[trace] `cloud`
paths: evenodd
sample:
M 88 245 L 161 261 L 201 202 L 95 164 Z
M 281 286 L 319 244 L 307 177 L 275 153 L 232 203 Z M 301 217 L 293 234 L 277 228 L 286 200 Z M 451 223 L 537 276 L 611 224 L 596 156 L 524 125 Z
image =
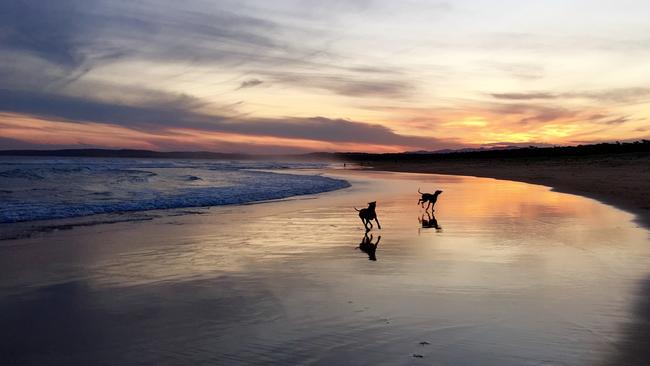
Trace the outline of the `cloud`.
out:
M 276 72 L 268 71 L 264 73 L 278 83 L 289 84 L 303 88 L 325 90 L 336 94 L 354 97 L 375 97 L 398 98 L 406 97 L 413 91 L 413 87 L 407 80 L 403 80 L 364 77 L 360 78 L 355 75 L 317 73 L 309 72 L 300 73 L 296 72 Z
M 460 137 L 468 141 L 481 138 L 497 141 L 508 139 L 507 132 L 517 133 L 516 141 L 523 140 L 548 124 L 599 124 L 598 129 L 624 124 L 631 130 L 642 123 L 637 121 L 642 108 L 615 111 L 618 105 L 650 101 L 650 90 L 639 80 L 640 87 L 606 88 L 612 82 L 595 78 L 594 90 L 560 91 L 559 84 L 573 83 L 571 77 L 590 78 L 595 64 L 571 76 L 565 73 L 593 57 L 594 43 L 583 47 L 579 40 L 594 39 L 595 35 L 571 34 L 562 37 L 539 34 L 537 28 L 519 27 L 518 34 L 499 33 L 499 29 L 455 17 L 483 8 L 478 4 L 452 10 L 449 2 L 396 2 L 365 0 L 319 2 L 315 0 L 242 1 L 104 0 L 0 0 L 0 87 L 0 110 L 79 122 L 92 121 L 155 133 L 173 128 L 185 128 L 253 136 L 268 136 L 338 142 L 357 141 L 404 145 L 443 144 L 438 138 L 401 135 L 395 131 L 416 135 L 422 131 Z M 467 89 L 467 77 L 472 78 L 472 85 L 494 85 L 494 80 L 517 78 L 516 83 L 500 85 L 544 85 L 548 90 L 514 88 L 494 91 L 477 100 Z M 617 59 L 602 57 L 603 67 L 621 65 L 627 68 L 619 80 L 632 80 L 642 56 Z M 434 130 L 426 127 L 477 117 L 485 118 L 490 128 L 468 132 L 463 126 Z M 394 129 L 348 119 L 280 117 L 289 110 L 301 115 L 358 116 L 353 119 L 383 121 Z M 251 88 L 254 92 L 284 90 L 288 96 L 300 95 L 301 106 L 293 98 L 265 97 L 259 93 L 235 92 Z M 618 34 L 601 42 L 613 46 L 616 39 L 632 42 L 639 38 L 630 33 L 626 40 Z M 397 105 L 405 111 L 362 108 L 368 105 Z M 448 24 L 462 24 L 450 34 Z M 588 116 L 602 110 L 602 116 L 588 120 Z M 431 23 L 432 15 L 439 15 L 441 21 Z M 561 46 L 571 52 L 551 52 Z M 357 137 L 339 127 L 351 128 Z M 536 78 L 544 78 L 537 84 L 529 81 Z M 541 133 L 534 136 L 561 136 Z
M 633 103 L 650 101 L 650 88 L 642 87 L 630 87 L 626 88 L 615 88 L 602 90 L 580 91 L 558 93 L 542 92 L 523 92 L 501 93 L 489 93 L 490 96 L 496 99 L 507 100 L 541 100 L 564 99 L 585 99 L 601 103 Z
M 558 97 L 555 95 L 550 93 L 540 92 L 531 92 L 529 93 L 495 93 L 489 94 L 493 97 L 497 99 L 516 100 L 525 100 L 546 99 L 555 99 Z
M 627 122 L 631 120 L 630 119 L 629 116 L 622 116 L 624 117 L 620 117 L 612 119 L 607 120 L 602 122 L 603 124 L 610 125 L 619 125 Z
M 526 124 L 534 122 L 535 123 L 543 123 L 563 119 L 574 117 L 579 113 L 562 108 L 550 107 L 537 107 L 534 115 L 521 119 L 520 123 Z
M 0 85 L 6 88 L 30 91 L 48 90 L 53 93 L 98 96 L 111 88 L 118 90 L 129 85 L 101 85 L 97 78 L 88 80 L 84 76 L 105 65 L 143 62 L 152 64 L 151 70 L 160 65 L 194 65 L 226 69 L 233 73 L 266 75 L 271 82 L 307 89 L 318 89 L 345 96 L 366 97 L 386 96 L 393 98 L 406 96 L 413 87 L 396 69 L 356 62 L 352 64 L 346 63 L 344 57 L 333 52 L 316 39 L 328 39 L 328 30 L 305 24 L 282 20 L 277 21 L 256 9 L 239 6 L 233 3 L 188 2 L 181 5 L 169 0 L 135 2 L 123 0 L 66 0 L 41 2 L 34 0 L 8 0 L 0 2 L 0 53 L 4 54 L 0 62 Z M 255 78 L 242 81 L 236 90 L 258 86 L 266 81 Z
M 50 2 L 8 0 L 0 3 L 0 24 L 2 24 L 2 49 L 28 52 L 56 64 L 76 67 L 83 62 L 84 56 L 79 50 L 82 45 L 83 37 L 89 33 L 83 31 L 91 25 L 87 23 L 87 18 L 81 16 L 77 6 L 84 3 L 66 0 Z
M 48 83 L 57 82 L 62 86 L 75 81 L 98 67 L 118 61 L 146 62 L 156 64 L 220 65 L 232 70 L 241 69 L 243 73 L 258 68 L 270 69 L 309 66 L 320 51 L 313 43 L 300 41 L 314 35 L 310 28 L 298 28 L 287 22 L 280 24 L 260 16 L 241 14 L 241 6 L 225 3 L 190 2 L 181 4 L 166 0 L 155 1 L 147 0 L 135 2 L 123 0 L 63 0 L 57 1 L 7 0 L 0 2 L 0 50 L 4 57 L 0 62 L 0 85 L 21 88 L 42 88 L 45 74 Z M 28 81 L 37 78 L 33 84 Z
M 248 80 L 242 81 L 240 85 L 237 89 L 237 90 L 241 89 L 254 87 L 259 85 L 263 83 L 263 81 L 258 79 L 250 79 Z
M 82 98 L 34 92 L 18 92 L 0 88 L 0 111 L 14 113 L 38 116 L 45 119 L 81 122 L 94 122 L 121 126 L 151 133 L 158 131 L 173 129 L 191 129 L 254 136 L 262 136 L 346 143 L 356 143 L 412 147 L 427 149 L 451 146 L 456 146 L 452 140 L 442 141 L 433 137 L 410 136 L 398 134 L 385 126 L 342 119 L 332 119 L 323 117 L 301 118 L 258 118 L 234 119 L 219 115 L 211 115 L 193 111 L 193 98 L 181 95 L 175 99 L 170 96 L 165 103 L 134 105 L 118 104 Z
M 52 145 L 32 143 L 15 139 L 8 138 L 4 137 L 0 137 L 0 149 L 5 150 L 33 149 L 37 150 L 44 149 L 50 149 Z M 77 148 L 80 146 L 73 146 L 68 145 L 60 148 Z
M 26 58 L 30 56 L 49 63 L 49 67 L 59 67 L 76 74 L 87 72 L 97 66 L 117 60 L 144 60 L 152 62 L 182 62 L 207 65 L 220 65 L 241 69 L 247 72 L 254 70 L 284 70 L 296 67 L 326 69 L 361 75 L 369 73 L 381 74 L 392 73 L 392 69 L 371 65 L 357 64 L 346 66 L 340 56 L 327 49 L 320 40 L 330 37 L 329 30 L 299 22 L 271 20 L 266 11 L 236 3 L 185 2 L 181 4 L 168 0 L 144 0 L 136 2 L 124 0 L 63 0 L 42 2 L 35 0 L 5 0 L 0 3 L 0 52 Z M 0 69 L 10 66 L 0 64 Z
M 27 91 L 0 89 L 0 111 L 57 118 L 74 121 L 87 121 L 126 125 L 132 124 L 136 126 L 157 125 L 173 125 L 176 121 L 181 120 L 189 114 L 189 109 L 192 98 L 181 95 L 175 99 L 171 97 L 162 100 L 159 104 L 147 103 L 140 105 L 131 105 L 117 104 L 76 97 Z
M 217 12 L 202 12 L 175 6 L 173 2 L 166 1 L 158 2 L 144 1 L 140 2 L 95 0 L 80 1 L 74 0 L 63 0 L 52 2 L 5 0 L 0 6 L 0 20 L 3 25 L 3 48 L 16 51 L 23 51 L 33 54 L 54 64 L 76 67 L 98 57 L 104 58 L 145 55 L 150 57 L 210 59 L 227 57 L 242 51 L 247 47 L 254 47 L 254 52 L 260 52 L 260 48 L 274 48 L 280 46 L 269 36 L 277 26 L 273 23 L 259 18 L 231 13 L 223 9 Z
M 611 125 L 619 125 L 633 120 L 629 115 L 623 116 L 616 116 L 609 114 L 601 113 L 597 113 L 589 116 L 583 119 L 585 120 L 593 122 L 600 124 Z
M 489 106 L 491 111 L 499 115 L 521 115 L 525 116 L 518 121 L 522 124 L 539 123 L 543 123 L 560 119 L 570 118 L 579 115 L 579 112 L 562 107 L 524 103 L 503 103 L 499 104 L 494 104 Z
M 497 62 L 490 60 L 491 61 L 484 62 L 485 66 L 490 69 L 494 69 L 511 77 L 527 81 L 529 81 L 543 78 L 545 75 L 545 68 L 542 66 L 537 64 L 529 63 Z
M 572 92 L 563 94 L 564 97 L 569 98 L 577 98 L 590 99 L 594 101 L 606 103 L 634 103 L 650 101 L 650 88 L 644 87 L 630 87 L 628 88 L 616 88 L 592 91 Z

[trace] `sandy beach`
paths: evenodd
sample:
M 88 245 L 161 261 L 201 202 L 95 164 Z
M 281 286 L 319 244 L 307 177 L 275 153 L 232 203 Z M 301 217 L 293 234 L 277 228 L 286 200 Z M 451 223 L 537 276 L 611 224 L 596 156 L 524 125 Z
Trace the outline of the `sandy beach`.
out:
M 354 365 L 644 365 L 648 358 L 650 314 L 646 295 L 650 277 L 650 256 L 647 231 L 634 223 L 634 215 L 587 198 L 552 191 L 543 186 L 481 178 L 425 174 L 330 170 L 319 173 L 348 180 L 353 186 L 337 191 L 267 203 L 195 209 L 195 214 L 176 215 L 169 211 L 152 219 L 38 232 L 28 238 L 0 241 L 0 329 L 0 359 L 3 365 L 71 365 L 199 364 Z M 353 207 L 359 207 L 376 199 L 382 230 L 373 229 L 367 237 Z M 432 217 L 416 205 L 418 188 L 444 190 Z
M 650 229 L 650 196 L 647 191 L 650 186 L 650 156 L 647 152 L 626 154 L 598 155 L 537 158 L 508 158 L 496 159 L 492 158 L 452 159 L 424 159 L 412 161 L 361 161 L 354 161 L 377 170 L 422 173 L 445 174 L 484 177 L 518 181 L 548 186 L 557 191 L 576 194 L 593 198 L 637 214 L 637 222 Z

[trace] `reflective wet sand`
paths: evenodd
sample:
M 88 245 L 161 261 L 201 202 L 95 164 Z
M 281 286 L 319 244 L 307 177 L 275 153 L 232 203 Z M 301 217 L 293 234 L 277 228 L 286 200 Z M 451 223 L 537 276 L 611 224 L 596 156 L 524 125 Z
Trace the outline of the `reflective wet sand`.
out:
M 490 365 L 647 365 L 650 359 L 646 345 L 650 340 L 650 250 L 647 231 L 632 222 L 632 215 L 589 199 L 550 191 L 544 187 L 491 179 L 394 173 L 333 171 L 326 174 L 345 177 L 354 185 L 350 189 L 282 202 L 213 208 L 203 215 L 173 216 L 150 221 L 83 227 L 0 243 L 0 359 L 2 365 L 263 364 L 363 365 L 367 364 Z M 382 230 L 372 230 L 366 238 L 354 208 L 376 199 Z M 418 187 L 423 191 L 444 190 L 431 217 L 416 204 Z

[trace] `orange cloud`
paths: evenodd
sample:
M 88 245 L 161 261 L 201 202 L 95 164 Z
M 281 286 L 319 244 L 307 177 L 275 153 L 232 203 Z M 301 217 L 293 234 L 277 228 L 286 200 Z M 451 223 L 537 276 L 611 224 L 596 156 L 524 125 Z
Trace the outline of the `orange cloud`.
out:
M 592 139 L 596 141 L 623 139 L 638 135 L 639 120 L 628 116 L 634 113 L 608 108 L 604 106 L 561 107 L 550 103 L 500 103 L 461 101 L 458 108 L 446 107 L 447 108 L 398 106 L 378 107 L 374 109 L 384 113 L 383 124 L 390 127 L 398 133 L 425 136 L 434 136 L 442 140 L 454 138 L 463 145 L 480 145 L 504 142 L 527 143 L 573 144 L 579 137 L 582 141 Z
M 0 131 L 2 137 L 40 145 L 63 145 L 98 146 L 112 148 L 130 148 L 163 150 L 171 148 L 187 150 L 216 150 L 240 152 L 257 152 L 269 149 L 283 152 L 292 151 L 358 151 L 397 152 L 405 150 L 409 147 L 397 145 L 382 145 L 362 143 L 337 143 L 307 139 L 289 138 L 208 131 L 185 128 L 167 128 L 154 133 L 136 130 L 114 125 L 91 122 L 78 122 L 56 121 L 25 115 L 0 113 Z
M 148 141 L 151 135 L 119 126 L 88 122 L 89 123 L 76 123 L 46 120 L 34 117 L 16 114 L 0 114 L 0 131 L 2 137 L 35 144 L 54 145 L 86 145 L 103 146 L 115 148 L 156 148 Z

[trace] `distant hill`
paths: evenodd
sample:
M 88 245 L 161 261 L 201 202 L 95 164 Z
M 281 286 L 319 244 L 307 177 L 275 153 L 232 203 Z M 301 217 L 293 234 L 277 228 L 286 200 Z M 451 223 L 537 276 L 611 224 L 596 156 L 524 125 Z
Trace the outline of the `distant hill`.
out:
M 606 143 L 572 146 L 544 147 L 507 147 L 476 149 L 444 150 L 430 152 L 424 151 L 378 154 L 374 153 L 340 152 L 332 153 L 320 152 L 292 155 L 257 155 L 224 153 L 200 151 L 192 152 L 162 152 L 146 150 L 124 149 L 115 150 L 109 149 L 72 149 L 50 150 L 0 150 L 0 156 L 47 156 L 70 157 L 103 157 L 136 158 L 185 159 L 242 160 L 286 160 L 309 161 L 365 161 L 447 159 L 475 159 L 498 158 L 543 158 L 633 153 L 650 153 L 650 140 L 642 140 L 637 142 L 611 143 Z
M 208 159 L 231 160 L 241 160 L 252 159 L 254 156 L 243 154 L 236 154 L 209 152 L 200 151 L 194 152 L 162 152 L 146 150 L 124 149 L 115 150 L 111 149 L 62 149 L 60 150 L 4 150 L 0 151 L 0 156 L 47 156 L 70 157 L 108 157 L 131 158 L 158 158 L 191 159 Z
M 502 159 L 535 158 L 574 157 L 593 155 L 604 155 L 638 153 L 643 154 L 650 153 L 650 140 L 640 140 L 642 141 L 619 143 L 604 143 L 573 146 L 539 147 L 532 146 L 503 149 L 494 149 L 446 150 L 434 152 L 389 153 L 383 154 L 353 153 L 335 153 L 336 159 L 348 161 L 386 161 L 390 160 L 399 161 L 414 161 L 460 159 Z
M 536 145 L 526 146 L 519 146 L 509 145 L 507 146 L 495 146 L 475 148 L 448 149 L 443 149 L 431 151 L 424 150 L 412 151 L 405 152 L 402 154 L 438 154 L 457 153 L 481 151 L 502 150 L 514 150 L 523 148 L 536 147 L 541 147 Z M 547 145 L 543 147 L 548 147 Z

